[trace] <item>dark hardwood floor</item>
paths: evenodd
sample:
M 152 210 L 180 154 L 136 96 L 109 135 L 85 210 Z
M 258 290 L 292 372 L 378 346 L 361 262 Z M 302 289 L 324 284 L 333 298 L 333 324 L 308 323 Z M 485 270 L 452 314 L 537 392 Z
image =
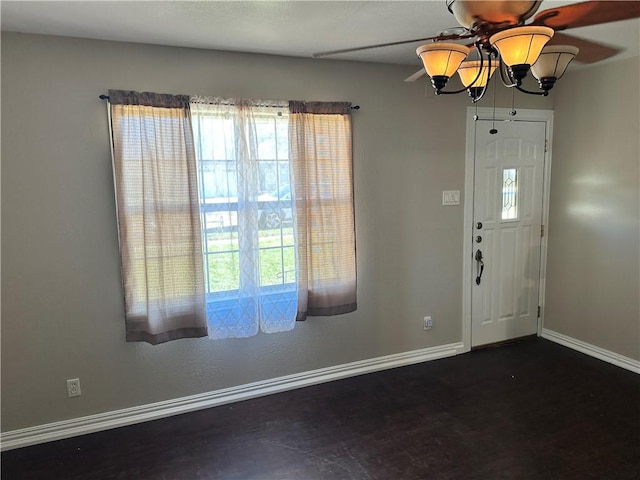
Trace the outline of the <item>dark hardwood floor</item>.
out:
M 1 480 L 72 479 L 152 479 L 156 480 L 205 479 L 382 479 L 387 480 L 432 479 L 640 479 L 640 376 L 541 339 L 530 339 L 498 348 L 480 350 L 452 358 L 370 374 L 160 420 L 2 453 Z

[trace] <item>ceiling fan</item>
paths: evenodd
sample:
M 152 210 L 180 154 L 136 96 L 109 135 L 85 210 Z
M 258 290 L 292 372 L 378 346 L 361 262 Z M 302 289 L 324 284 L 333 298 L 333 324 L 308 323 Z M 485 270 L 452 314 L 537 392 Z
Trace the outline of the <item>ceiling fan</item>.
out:
M 432 42 L 417 48 L 416 52 L 423 62 L 424 68 L 405 80 L 413 81 L 428 73 L 437 94 L 461 93 L 466 90 L 474 103 L 483 96 L 491 76 L 498 68 L 503 82 L 507 86 L 529 94 L 546 95 L 574 58 L 581 63 L 593 63 L 610 57 L 618 53 L 619 49 L 559 32 L 568 29 L 595 25 L 640 17 L 640 1 L 586 1 L 548 9 L 536 14 L 543 0 L 446 0 L 446 6 L 461 26 L 430 37 L 315 53 L 314 57 L 322 57 L 344 53 L 428 41 Z M 530 69 L 538 81 L 541 90 L 535 93 L 522 88 L 522 81 Z M 455 91 L 443 90 L 449 79 L 457 71 L 465 88 Z

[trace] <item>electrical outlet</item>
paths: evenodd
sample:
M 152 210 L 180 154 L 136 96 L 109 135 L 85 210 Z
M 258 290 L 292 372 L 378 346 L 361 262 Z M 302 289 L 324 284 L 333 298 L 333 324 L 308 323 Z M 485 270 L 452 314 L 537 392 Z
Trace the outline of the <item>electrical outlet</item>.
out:
M 424 330 L 430 330 L 433 326 L 433 321 L 431 317 L 432 316 L 428 316 L 424 317 Z
M 74 397 L 82 395 L 81 394 L 81 390 L 79 377 L 75 379 L 68 379 L 67 381 L 67 385 L 68 397 Z

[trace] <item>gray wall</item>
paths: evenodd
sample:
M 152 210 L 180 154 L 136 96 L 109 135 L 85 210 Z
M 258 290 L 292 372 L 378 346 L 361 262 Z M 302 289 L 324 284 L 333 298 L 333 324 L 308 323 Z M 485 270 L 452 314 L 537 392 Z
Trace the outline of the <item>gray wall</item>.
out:
M 199 393 L 313 369 L 461 340 L 462 207 L 441 207 L 442 189 L 463 189 L 465 98 L 424 99 L 424 85 L 402 83 L 416 68 L 237 54 L 7 33 L 2 39 L 2 429 L 7 430 Z M 290 332 L 238 340 L 181 340 L 158 346 L 125 343 L 115 212 L 105 103 L 96 97 L 111 88 L 249 98 L 353 101 L 363 108 L 354 115 L 354 146 L 359 309 L 353 314 L 329 318 L 311 318 Z M 66 378 L 81 378 L 83 396 L 67 399 Z M 430 333 L 422 330 L 422 317 L 432 314 L 436 325 Z
M 464 171 L 466 95 L 426 99 L 424 82 L 406 84 L 401 81 L 418 67 L 299 59 L 17 34 L 2 34 L 2 422 L 3 431 L 169 399 L 363 359 L 461 341 L 462 207 L 441 207 L 441 190 L 463 189 Z M 182 340 L 158 346 L 125 343 L 114 200 L 105 104 L 96 97 L 111 88 L 249 98 L 353 101 L 363 108 L 354 115 L 354 153 L 359 309 L 351 314 L 330 318 L 311 318 L 290 332 L 238 340 Z M 517 108 L 550 108 L 553 100 L 518 95 Z M 67 399 L 65 379 L 81 377 L 83 396 Z M 562 135 L 557 133 L 553 167 L 564 164 Z M 433 331 L 422 331 L 422 317 L 431 314 L 436 322 Z M 564 117 L 557 113 L 556 126 L 574 121 L 570 104 Z M 498 106 L 508 106 L 512 97 L 500 87 Z M 626 349 L 614 342 L 602 346 L 625 353 Z M 563 261 L 550 251 L 550 263 Z M 548 321 L 554 318 L 551 301 Z M 558 281 L 550 291 L 561 288 Z
M 559 83 L 555 101 L 555 123 L 551 187 L 545 327 L 563 334 L 635 359 L 640 359 L 640 87 L 640 60 L 636 59 L 611 63 L 569 74 Z

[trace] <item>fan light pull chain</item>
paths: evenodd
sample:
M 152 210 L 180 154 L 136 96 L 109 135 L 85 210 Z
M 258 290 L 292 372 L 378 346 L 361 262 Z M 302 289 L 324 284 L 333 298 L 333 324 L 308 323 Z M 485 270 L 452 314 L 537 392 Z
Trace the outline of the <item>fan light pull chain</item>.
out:
M 498 131 L 495 127 L 496 107 L 496 82 L 493 82 L 493 106 L 492 125 L 492 129 L 489 130 L 489 133 L 493 135 L 498 133 Z

